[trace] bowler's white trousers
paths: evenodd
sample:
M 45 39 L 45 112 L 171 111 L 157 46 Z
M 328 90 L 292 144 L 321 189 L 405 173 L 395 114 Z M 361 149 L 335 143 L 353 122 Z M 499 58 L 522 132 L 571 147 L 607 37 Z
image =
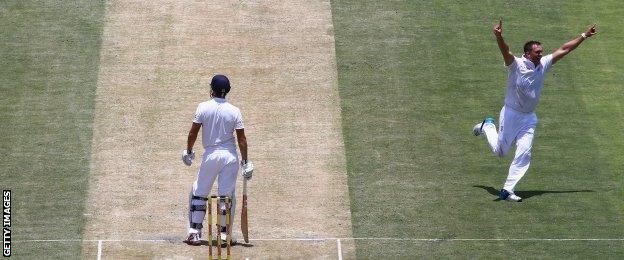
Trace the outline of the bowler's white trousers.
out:
M 483 129 L 486 136 L 489 147 L 495 155 L 502 157 L 507 155 L 511 147 L 515 141 L 516 148 L 515 155 L 510 167 L 506 181 L 503 188 L 513 193 L 516 185 L 528 170 L 531 160 L 531 156 L 532 144 L 535 130 L 538 120 L 535 113 L 525 113 L 517 111 L 509 107 L 505 106 L 501 109 L 500 116 L 500 121 L 498 133 L 494 124 L 484 124 Z

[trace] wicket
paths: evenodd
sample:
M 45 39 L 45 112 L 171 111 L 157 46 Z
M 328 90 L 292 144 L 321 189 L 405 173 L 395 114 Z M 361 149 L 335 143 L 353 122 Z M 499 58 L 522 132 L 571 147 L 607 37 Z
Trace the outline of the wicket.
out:
M 216 219 L 216 235 L 217 259 L 222 260 L 222 252 L 221 247 L 223 243 L 220 233 L 223 228 L 221 220 L 221 217 L 225 218 L 225 228 L 227 233 L 226 237 L 227 255 L 226 259 L 231 260 L 231 218 L 230 220 L 231 212 L 231 198 L 227 196 L 219 196 L 213 195 L 209 197 L 207 202 L 208 224 L 208 233 L 209 255 L 209 260 L 213 260 L 213 254 L 212 249 L 213 245 L 212 230 L 212 224 L 213 218 L 212 213 L 213 205 L 213 201 L 216 201 L 215 205 Z M 223 206 L 224 210 L 221 210 Z

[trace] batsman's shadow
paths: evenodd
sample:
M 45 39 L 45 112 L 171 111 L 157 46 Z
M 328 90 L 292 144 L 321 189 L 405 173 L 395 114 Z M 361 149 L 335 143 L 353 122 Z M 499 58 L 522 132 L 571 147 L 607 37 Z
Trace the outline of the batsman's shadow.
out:
M 516 195 L 520 196 L 521 198 L 526 199 L 536 196 L 540 196 L 546 194 L 556 194 L 569 193 L 592 192 L 596 192 L 592 190 L 565 190 L 561 191 L 543 190 L 528 190 L 526 191 L 515 191 Z M 480 185 L 475 185 L 472 187 L 480 188 L 497 197 L 494 201 L 498 201 L 501 199 L 499 198 L 498 198 L 500 190 L 497 189 L 493 187 Z
M 238 241 L 231 244 L 232 247 L 239 247 L 237 246 L 246 247 L 254 247 L 254 245 L 250 243 L 240 242 L 239 243 Z M 202 246 L 209 246 L 209 241 L 207 240 L 200 240 Z M 212 244 L 212 246 L 216 247 L 218 241 L 215 239 L 213 239 Z M 226 248 L 225 246 L 221 246 L 222 248 Z
M 235 246 L 250 247 L 254 247 L 254 245 L 250 243 L 246 243 L 242 242 L 242 243 L 240 242 L 238 242 L 233 245 Z

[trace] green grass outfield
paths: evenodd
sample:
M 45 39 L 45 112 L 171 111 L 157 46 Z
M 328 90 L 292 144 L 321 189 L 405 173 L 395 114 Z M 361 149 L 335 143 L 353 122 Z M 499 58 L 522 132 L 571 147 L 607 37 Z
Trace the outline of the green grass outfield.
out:
M 356 240 L 357 254 L 360 258 L 397 257 L 444 257 L 493 258 L 526 257 L 564 258 L 613 257 L 624 255 L 624 241 L 538 240 L 543 239 L 622 239 L 624 232 L 623 152 L 622 73 L 616 69 L 624 60 L 621 44 L 623 32 L 620 15 L 624 9 L 619 1 L 360 1 L 332 1 L 344 135 L 346 146 L 354 237 L 376 237 L 403 238 L 408 240 Z M 547 51 L 551 51 L 584 31 L 587 25 L 597 22 L 599 33 L 553 67 L 546 81 L 542 100 L 537 112 L 540 122 L 537 129 L 531 168 L 516 190 L 526 201 L 518 204 L 495 200 L 498 189 L 502 186 L 511 157 L 499 160 L 491 154 L 483 139 L 471 135 L 472 126 L 488 114 L 497 117 L 503 101 L 506 72 L 491 30 L 500 15 L 504 18 L 504 35 L 513 52 L 519 56 L 523 43 L 531 39 L 540 40 Z M 441 241 L 426 241 L 409 239 L 449 239 Z M 481 240 L 506 238 L 527 240 Z
M 84 223 L 83 213 L 89 175 L 89 165 L 95 93 L 99 61 L 99 54 L 104 6 L 103 1 L 1 1 L 0 6 L 0 93 L 0 187 L 12 190 L 12 240 L 63 239 L 81 239 Z M 13 243 L 13 257 L 39 259 L 44 257 L 62 259 L 80 256 L 81 243 L 27 243 Z

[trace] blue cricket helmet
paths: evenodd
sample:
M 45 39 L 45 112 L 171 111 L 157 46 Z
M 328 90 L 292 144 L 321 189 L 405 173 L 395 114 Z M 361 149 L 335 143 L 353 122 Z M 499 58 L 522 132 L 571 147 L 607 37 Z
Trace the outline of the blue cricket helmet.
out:
M 222 96 L 230 91 L 231 88 L 229 80 L 226 76 L 222 75 L 215 75 L 212 79 L 210 84 L 212 91 L 220 96 Z

